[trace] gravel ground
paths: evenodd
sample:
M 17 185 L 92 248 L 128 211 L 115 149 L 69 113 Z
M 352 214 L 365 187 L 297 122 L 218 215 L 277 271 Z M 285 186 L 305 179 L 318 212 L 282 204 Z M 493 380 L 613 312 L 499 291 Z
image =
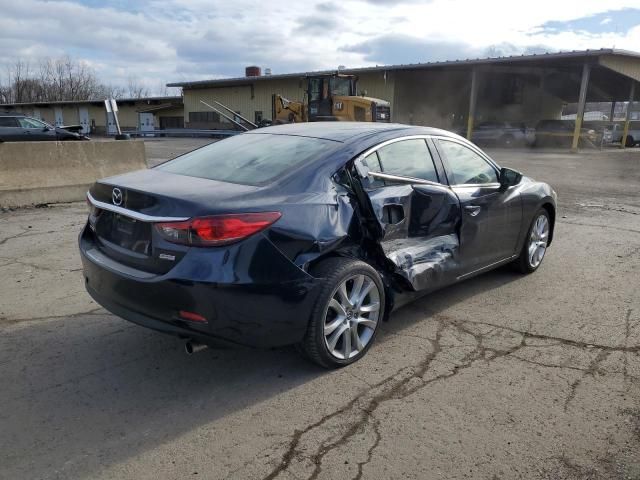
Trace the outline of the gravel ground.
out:
M 268 350 L 208 350 L 187 358 L 181 341 L 125 322 L 94 304 L 85 292 L 75 240 L 87 216 L 82 203 L 0 212 L 0 478 L 49 479 L 197 478 L 214 479 L 457 478 L 502 479 L 640 479 L 640 171 L 640 151 L 617 151 L 576 154 L 494 151 L 496 161 L 551 183 L 560 194 L 556 237 L 539 271 L 526 277 L 504 268 L 432 294 L 394 313 L 364 360 L 344 369 L 327 373 L 300 359 L 292 348 Z M 148 141 L 150 165 L 203 144 L 204 140 Z

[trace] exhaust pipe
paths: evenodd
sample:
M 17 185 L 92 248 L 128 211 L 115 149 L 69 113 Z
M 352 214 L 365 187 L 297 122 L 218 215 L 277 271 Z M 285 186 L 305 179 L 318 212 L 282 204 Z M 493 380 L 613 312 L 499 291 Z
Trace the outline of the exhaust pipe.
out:
M 191 355 L 197 352 L 199 352 L 208 348 L 208 345 L 204 344 L 194 341 L 190 340 L 185 343 L 185 352 L 189 355 Z

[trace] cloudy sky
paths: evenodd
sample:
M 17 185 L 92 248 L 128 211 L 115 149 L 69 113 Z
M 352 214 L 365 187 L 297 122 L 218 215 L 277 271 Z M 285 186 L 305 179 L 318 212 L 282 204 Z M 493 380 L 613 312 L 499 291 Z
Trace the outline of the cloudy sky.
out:
M 55 1 L 33 0 L 0 0 L 0 74 L 17 59 L 36 61 L 40 58 L 67 55 L 89 62 L 105 83 L 125 84 L 132 75 L 155 91 L 161 83 L 242 75 L 245 66 L 254 64 L 271 68 L 274 74 L 318 69 L 403 63 L 591 48 L 615 48 L 640 50 L 640 0 L 537 0 L 533 1 L 495 0 L 365 0 L 355 1 L 337 0 L 311 1 L 279 0 L 257 1 L 235 0 L 77 0 Z

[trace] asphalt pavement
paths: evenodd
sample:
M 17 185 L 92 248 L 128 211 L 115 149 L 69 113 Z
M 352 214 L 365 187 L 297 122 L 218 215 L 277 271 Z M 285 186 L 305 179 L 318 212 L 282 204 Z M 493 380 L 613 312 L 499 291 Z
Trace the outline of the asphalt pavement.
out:
M 0 478 L 15 479 L 358 479 L 517 479 L 639 479 L 640 469 L 640 150 L 574 153 L 491 151 L 497 161 L 552 184 L 560 197 L 555 239 L 539 271 L 525 277 L 505 267 L 430 295 L 394 313 L 364 360 L 341 370 L 327 372 L 301 359 L 292 348 L 265 350 L 208 350 L 186 357 L 182 341 L 133 325 L 104 311 L 85 294 L 76 238 L 86 219 L 86 207 L 82 203 L 0 212 Z M 201 139 L 147 142 L 151 165 L 204 143 Z

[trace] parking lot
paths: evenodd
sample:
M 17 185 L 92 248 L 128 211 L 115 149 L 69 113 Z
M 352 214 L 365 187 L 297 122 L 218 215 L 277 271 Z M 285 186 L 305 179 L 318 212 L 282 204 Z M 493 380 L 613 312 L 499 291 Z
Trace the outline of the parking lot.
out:
M 640 479 L 640 150 L 571 153 L 498 150 L 490 152 L 499 163 L 551 184 L 559 194 L 559 207 L 555 239 L 539 271 L 526 277 L 504 268 L 432 294 L 394 313 L 365 359 L 339 371 L 324 371 L 301 359 L 293 348 L 266 350 L 208 350 L 186 357 L 183 341 L 133 325 L 104 311 L 85 294 L 76 238 L 86 219 L 86 206 L 81 203 L 0 212 L 0 478 L 49 479 L 91 478 L 322 479 L 351 478 L 609 479 Z M 159 139 L 146 142 L 149 165 L 209 142 L 203 139 Z

